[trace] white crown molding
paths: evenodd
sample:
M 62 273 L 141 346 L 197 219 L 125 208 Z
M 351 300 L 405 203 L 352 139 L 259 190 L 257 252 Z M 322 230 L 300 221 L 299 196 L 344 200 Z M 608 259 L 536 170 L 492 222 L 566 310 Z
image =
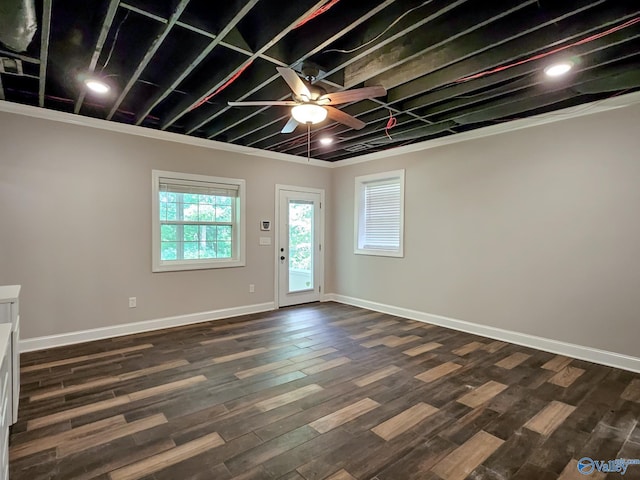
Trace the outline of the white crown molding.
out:
M 409 319 L 436 325 L 451 329 L 494 339 L 583 360 L 634 372 L 640 372 L 640 358 L 565 342 L 465 321 L 404 308 L 336 294 L 327 294 L 323 297 L 323 301 L 333 301 Z
M 415 152 L 492 136 L 528 128 L 631 106 L 640 103 L 640 91 L 631 93 L 526 118 L 498 124 L 466 132 L 360 156 L 355 158 L 332 162 L 315 159 L 306 160 L 297 156 L 226 143 L 180 134 L 88 117 L 0 100 L 0 112 L 4 112 L 121 133 L 167 141 L 211 149 L 267 158 L 294 163 L 333 169 Z
M 221 309 L 205 312 L 195 313 L 125 324 L 48 336 L 24 339 L 20 340 L 20 352 L 27 352 L 116 337 L 133 334 L 205 322 L 275 310 L 275 302 L 266 303 Z
M 420 151 L 491 136 L 556 122 L 562 121 L 630 106 L 640 103 L 640 91 L 631 93 L 547 113 L 508 122 L 498 124 L 423 142 L 364 155 L 350 159 L 333 162 L 330 167 L 338 168 Z
M 211 140 L 170 132 L 110 121 L 42 108 L 0 100 L 0 112 L 4 112 L 14 114 L 81 126 L 137 136 L 223 151 L 289 162 L 326 168 L 333 168 L 329 162 L 313 159 L 309 161 L 297 156 Z

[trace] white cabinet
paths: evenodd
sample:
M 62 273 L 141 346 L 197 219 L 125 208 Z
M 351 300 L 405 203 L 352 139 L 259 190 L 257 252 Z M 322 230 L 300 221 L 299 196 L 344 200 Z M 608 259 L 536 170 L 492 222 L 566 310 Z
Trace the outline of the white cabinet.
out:
M 10 375 L 10 383 L 9 388 L 10 394 L 9 415 L 11 419 L 10 424 L 16 423 L 18 415 L 18 407 L 20 387 L 20 363 L 19 348 L 20 328 L 19 303 L 20 285 L 14 285 L 12 286 L 0 286 L 0 324 L 6 324 L 10 325 L 11 331 L 8 348 Z
M 12 403 L 11 392 L 12 394 L 11 375 L 11 349 L 12 327 L 10 324 L 0 324 L 0 480 L 5 480 L 9 478 L 9 458 L 8 454 L 9 444 L 9 426 L 13 423 L 11 413 Z

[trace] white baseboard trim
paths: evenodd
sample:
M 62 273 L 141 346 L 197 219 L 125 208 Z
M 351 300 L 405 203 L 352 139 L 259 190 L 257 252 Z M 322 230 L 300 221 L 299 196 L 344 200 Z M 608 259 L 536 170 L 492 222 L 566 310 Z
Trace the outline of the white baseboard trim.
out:
M 322 301 L 333 301 L 413 320 L 419 321 L 515 344 L 604 365 L 640 373 L 640 358 L 551 339 L 474 323 L 395 306 L 383 304 L 362 299 L 336 294 L 325 294 Z
M 275 310 L 275 302 L 266 303 L 201 312 L 138 322 L 54 335 L 20 340 L 20 349 L 21 353 L 92 341 L 138 333 L 222 319 Z

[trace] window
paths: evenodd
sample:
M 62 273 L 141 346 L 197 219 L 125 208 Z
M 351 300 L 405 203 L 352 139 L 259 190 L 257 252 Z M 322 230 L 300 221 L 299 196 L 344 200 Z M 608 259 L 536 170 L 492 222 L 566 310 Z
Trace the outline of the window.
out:
M 404 170 L 398 170 L 384 173 L 356 177 L 355 182 L 355 253 L 360 254 L 386 256 L 403 257 L 404 192 Z
M 240 179 L 233 179 L 153 170 L 153 272 L 244 266 L 244 252 L 245 248 L 244 233 L 245 181 Z

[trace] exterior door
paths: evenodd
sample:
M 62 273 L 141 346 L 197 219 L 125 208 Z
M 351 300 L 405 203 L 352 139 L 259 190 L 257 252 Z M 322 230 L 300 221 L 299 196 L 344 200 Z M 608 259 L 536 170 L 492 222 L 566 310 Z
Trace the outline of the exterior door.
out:
M 279 187 L 277 192 L 278 196 L 278 232 L 277 245 L 278 303 L 280 307 L 317 301 L 321 298 L 323 259 L 321 240 L 322 236 L 322 220 L 321 212 L 322 192 L 305 189 L 296 190 L 288 189 L 296 187 Z

